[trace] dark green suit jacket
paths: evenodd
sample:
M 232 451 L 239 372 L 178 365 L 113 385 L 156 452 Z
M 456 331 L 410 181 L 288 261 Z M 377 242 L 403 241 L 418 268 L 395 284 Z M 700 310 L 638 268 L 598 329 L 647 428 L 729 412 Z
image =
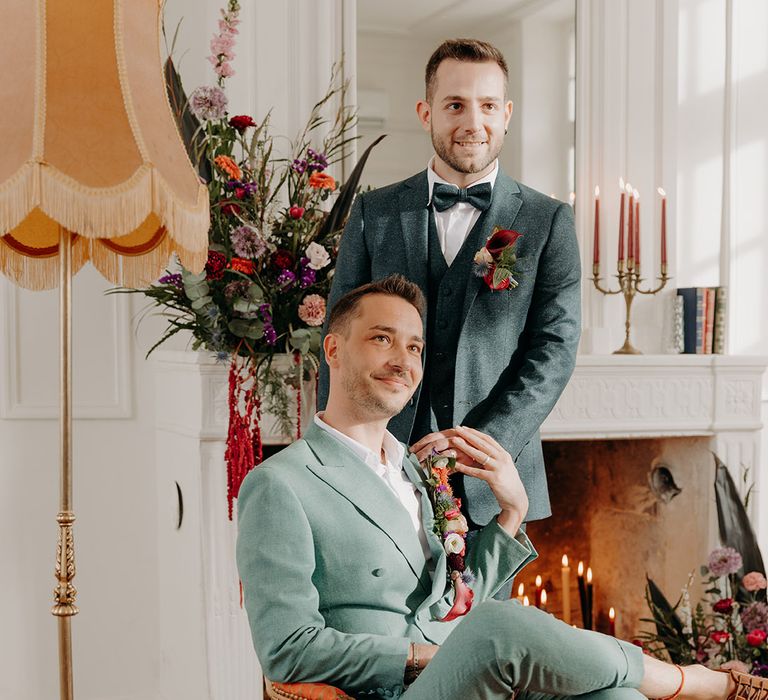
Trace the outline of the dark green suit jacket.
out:
M 457 303 L 456 311 L 462 318 L 456 361 L 453 415 L 457 423 L 476 428 L 495 437 L 512 455 L 528 494 L 530 504 L 527 520 L 541 519 L 551 514 L 539 429 L 557 401 L 573 372 L 581 325 L 580 308 L 581 266 L 571 206 L 521 185 L 500 171 L 494 184 L 492 202 L 484 220 L 488 238 L 496 226 L 523 233 L 517 244 L 519 286 L 513 290 L 493 291 L 468 268 L 469 283 L 465 297 Z M 407 276 L 428 296 L 427 240 L 429 216 L 427 175 L 425 170 L 407 180 L 359 195 L 343 235 L 328 306 L 353 288 L 396 272 Z M 484 525 L 498 512 L 497 502 L 484 482 L 465 477 L 466 508 L 473 522 Z M 390 423 L 390 430 L 402 441 L 411 444 L 422 435 L 411 435 L 419 395 Z M 327 368 L 322 368 L 318 407 L 322 409 L 327 399 Z
M 353 693 L 397 697 L 401 693 L 409 641 L 441 644 L 462 619 L 440 623 L 453 603 L 453 592 L 447 581 L 447 557 L 440 541 L 433 533 L 433 513 L 420 468 L 413 457 L 404 459 L 403 469 L 422 495 L 422 523 L 431 548 L 433 574 L 407 512 L 383 481 L 346 446 L 313 423 L 303 437 L 249 473 L 239 491 L 237 562 L 254 643 L 263 671 L 272 680 L 282 682 L 325 681 Z M 477 533 L 465 559 L 476 576 L 474 606 L 493 595 L 501 585 L 537 556 L 524 532 L 513 538 L 494 521 Z

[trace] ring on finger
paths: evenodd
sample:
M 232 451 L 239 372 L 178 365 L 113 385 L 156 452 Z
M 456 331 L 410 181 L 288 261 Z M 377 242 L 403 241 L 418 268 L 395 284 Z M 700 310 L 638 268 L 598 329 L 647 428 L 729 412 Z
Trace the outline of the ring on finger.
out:
M 491 457 L 488 453 L 483 461 L 480 465 L 482 467 L 486 466 L 486 464 L 490 461 Z

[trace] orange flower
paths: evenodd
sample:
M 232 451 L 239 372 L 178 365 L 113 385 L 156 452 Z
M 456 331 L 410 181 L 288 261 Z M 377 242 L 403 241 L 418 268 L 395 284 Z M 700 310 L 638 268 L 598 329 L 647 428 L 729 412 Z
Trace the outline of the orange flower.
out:
M 240 180 L 242 177 L 242 171 L 234 161 L 233 159 L 225 155 L 220 155 L 214 158 L 214 164 L 233 179 Z
M 229 268 L 248 275 L 252 274 L 255 268 L 252 260 L 235 257 L 230 262 L 228 266 Z
M 315 172 L 309 177 L 309 186 L 318 189 L 327 189 L 332 191 L 336 189 L 336 182 L 333 177 L 325 173 Z

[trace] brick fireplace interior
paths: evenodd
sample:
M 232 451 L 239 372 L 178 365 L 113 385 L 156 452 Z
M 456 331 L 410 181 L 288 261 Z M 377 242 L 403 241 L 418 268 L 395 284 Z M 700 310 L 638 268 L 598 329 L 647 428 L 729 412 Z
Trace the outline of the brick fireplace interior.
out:
M 544 442 L 553 517 L 529 524 L 528 533 L 540 555 L 516 580 L 514 595 L 521 581 L 532 602 L 536 576 L 541 575 L 547 594 L 547 609 L 558 617 L 563 618 L 561 574 L 563 553 L 569 558 L 572 622 L 582 627 L 577 580 L 577 565 L 580 560 L 592 568 L 594 591 L 594 629 L 607 632 L 609 607 L 616 608 L 616 636 L 631 640 L 644 625 L 639 619 L 649 616 L 644 597 L 646 574 L 650 575 L 674 604 L 691 571 L 698 573 L 717 537 L 714 489 L 714 463 L 708 437 L 683 437 L 675 438 Z M 691 592 L 696 594 L 701 590 L 694 585 Z

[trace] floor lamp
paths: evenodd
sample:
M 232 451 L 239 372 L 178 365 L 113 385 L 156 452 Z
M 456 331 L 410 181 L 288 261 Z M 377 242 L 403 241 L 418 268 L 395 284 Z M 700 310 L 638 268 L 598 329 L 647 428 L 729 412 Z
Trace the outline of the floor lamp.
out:
M 167 99 L 160 48 L 160 5 L 157 0 L 115 0 L 106 3 L 87 0 L 6 0 L 0 29 L 0 66 L 5 69 L 0 93 L 4 106 L 0 113 L 3 148 L 0 154 L 0 271 L 21 287 L 38 290 L 60 287 L 60 504 L 57 520 L 59 528 L 53 613 L 58 623 L 61 700 L 74 698 L 71 647 L 71 617 L 76 614 L 75 563 L 72 467 L 71 318 L 71 277 L 89 260 L 105 278 L 118 285 L 142 286 L 159 277 L 174 252 L 190 270 L 202 270 L 207 254 L 209 217 L 208 194 L 190 164 Z

